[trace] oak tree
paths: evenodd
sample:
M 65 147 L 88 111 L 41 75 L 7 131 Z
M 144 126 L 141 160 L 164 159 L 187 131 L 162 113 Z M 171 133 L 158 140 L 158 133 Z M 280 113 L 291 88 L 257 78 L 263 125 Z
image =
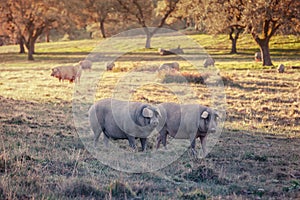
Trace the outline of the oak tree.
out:
M 101 34 L 103 38 L 106 38 L 105 23 L 109 21 L 113 21 L 114 19 L 114 15 L 118 14 L 117 13 L 116 9 L 117 3 L 115 0 L 86 0 L 86 13 L 90 22 L 95 22 L 99 23 L 100 29 Z
M 153 1 L 147 0 L 116 0 L 119 4 L 118 8 L 119 12 L 120 12 L 127 16 L 127 20 L 132 20 L 137 22 L 143 29 L 146 35 L 146 41 L 145 48 L 151 48 L 151 39 L 158 30 L 165 25 L 167 19 L 175 9 L 177 4 L 181 0 L 151 0 Z M 149 27 L 155 27 L 154 29 L 150 29 Z
M 77 7 L 76 4 L 81 1 L 73 1 L 71 5 L 70 2 L 66 0 L 50 0 L 46 1 L 42 0 L 7 0 L 5 1 L 1 1 L 1 8 L 5 13 L 0 15 L 3 16 L 5 20 L 4 26 L 10 31 L 12 37 L 14 34 L 20 46 L 20 52 L 24 51 L 23 44 L 25 45 L 28 51 L 28 60 L 34 60 L 33 54 L 35 53 L 35 44 L 39 36 L 41 36 L 45 31 L 48 31 L 54 28 L 67 30 L 68 29 L 76 24 L 76 17 L 77 15 L 73 12 L 70 11 L 75 9 L 71 6 Z
M 244 9 L 244 4 L 243 0 L 214 0 L 209 2 L 207 6 L 206 11 L 205 22 L 207 23 L 208 29 L 207 27 L 208 32 L 214 33 L 227 33 L 231 42 L 231 49 L 230 54 L 237 54 L 237 41 L 240 35 L 244 30 L 245 26 L 242 20 L 243 13 L 245 8 Z
M 244 23 L 255 41 L 259 46 L 262 56 L 262 61 L 264 66 L 273 66 L 271 59 L 269 47 L 269 43 L 271 38 L 282 28 L 289 26 L 294 29 L 299 31 L 300 21 L 300 0 L 247 0 L 249 1 L 244 1 L 245 5 L 245 11 L 243 14 L 243 19 Z

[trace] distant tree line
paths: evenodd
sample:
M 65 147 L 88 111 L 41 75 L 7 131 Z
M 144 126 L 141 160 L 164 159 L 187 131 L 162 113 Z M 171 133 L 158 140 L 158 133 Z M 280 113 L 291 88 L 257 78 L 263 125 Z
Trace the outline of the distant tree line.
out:
M 272 65 L 269 48 L 269 42 L 274 34 L 300 34 L 300 0 L 71 0 L 0 0 L 0 40 L 2 37 L 2 42 L 9 39 L 20 45 L 20 53 L 24 53 L 27 48 L 28 60 L 34 60 L 33 56 L 35 52 L 35 44 L 38 38 L 42 35 L 46 36 L 47 41 L 49 41 L 49 33 L 53 30 L 62 33 L 66 33 L 71 35 L 74 30 L 80 28 L 85 28 L 90 25 L 97 23 L 102 37 L 107 37 L 107 27 L 112 28 L 120 32 L 126 29 L 140 27 L 144 30 L 146 37 L 145 48 L 151 48 L 151 39 L 160 27 L 165 27 L 177 22 L 181 22 L 183 28 L 188 28 L 193 29 L 202 33 L 215 34 L 228 34 L 231 45 L 231 53 L 237 53 L 237 44 L 240 34 L 245 33 L 250 33 L 261 50 L 263 64 L 268 66 Z M 149 27 L 158 27 L 155 29 L 149 29 Z

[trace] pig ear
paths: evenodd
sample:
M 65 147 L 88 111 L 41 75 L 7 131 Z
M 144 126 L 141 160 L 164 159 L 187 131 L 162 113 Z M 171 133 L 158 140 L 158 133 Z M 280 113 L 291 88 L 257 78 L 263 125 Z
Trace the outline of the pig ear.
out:
M 157 108 L 155 108 L 155 111 L 158 116 L 162 116 L 160 110 Z
M 144 108 L 142 112 L 142 115 L 145 117 L 149 117 L 149 118 L 153 117 L 153 111 L 147 108 Z
M 203 111 L 202 115 L 201 113 L 201 118 L 206 119 L 208 117 L 209 113 L 207 111 Z

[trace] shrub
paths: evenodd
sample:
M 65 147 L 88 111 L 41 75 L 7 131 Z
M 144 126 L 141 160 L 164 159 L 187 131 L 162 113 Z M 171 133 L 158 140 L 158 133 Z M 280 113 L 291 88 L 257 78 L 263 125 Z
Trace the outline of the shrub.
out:
M 184 82 L 190 83 L 201 84 L 205 84 L 205 80 L 208 78 L 209 74 L 202 74 L 195 72 L 184 72 L 180 73 L 174 70 L 169 70 L 171 71 L 165 71 L 159 74 L 160 78 L 161 78 L 163 83 L 173 83 L 171 82 L 180 83 L 186 83 Z

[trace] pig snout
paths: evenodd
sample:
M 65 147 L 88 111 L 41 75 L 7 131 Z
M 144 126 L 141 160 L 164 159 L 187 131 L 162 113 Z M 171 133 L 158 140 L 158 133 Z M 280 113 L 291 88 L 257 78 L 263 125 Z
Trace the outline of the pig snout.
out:
M 210 123 L 209 127 L 208 128 L 208 132 L 210 132 L 215 133 L 217 130 L 217 122 L 215 120 L 211 120 Z
M 209 132 L 213 132 L 212 133 L 216 132 L 216 128 L 212 127 L 214 128 L 209 129 Z
M 159 123 L 158 118 L 154 118 L 156 119 L 152 119 L 151 124 L 153 127 L 157 127 Z

